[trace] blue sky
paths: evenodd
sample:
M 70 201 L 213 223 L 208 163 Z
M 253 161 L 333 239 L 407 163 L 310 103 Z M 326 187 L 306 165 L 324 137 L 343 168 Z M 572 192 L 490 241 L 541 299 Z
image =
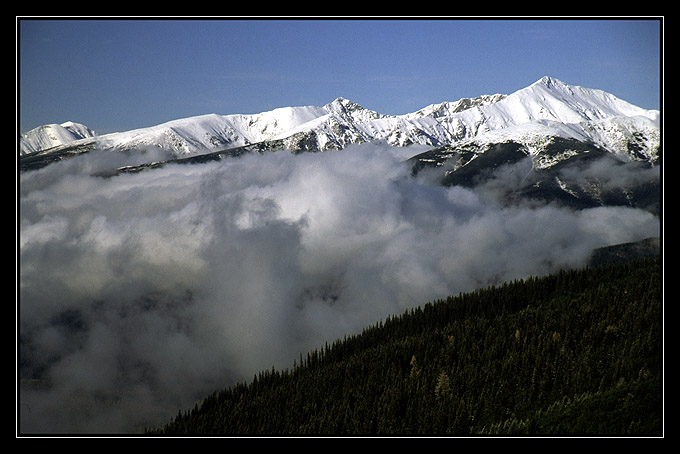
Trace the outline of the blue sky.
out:
M 401 114 L 417 110 L 429 104 L 492 93 L 511 94 L 548 74 L 567 83 L 605 90 L 642 108 L 660 108 L 661 50 L 661 22 L 651 19 L 558 20 L 508 19 L 481 20 L 463 19 L 402 20 L 316 19 L 290 20 L 124 19 L 69 20 L 18 18 L 18 126 L 21 133 L 43 124 L 71 121 L 83 123 L 101 134 L 155 125 L 178 118 L 204 114 L 256 113 L 284 106 L 323 105 L 340 96 L 385 114 Z

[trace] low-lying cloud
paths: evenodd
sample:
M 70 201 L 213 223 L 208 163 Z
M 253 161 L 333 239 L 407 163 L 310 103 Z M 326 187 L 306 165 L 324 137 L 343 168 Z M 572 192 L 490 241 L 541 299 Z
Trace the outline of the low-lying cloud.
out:
M 104 153 L 79 157 L 19 176 L 19 318 L 20 430 L 25 433 L 128 433 L 165 422 L 209 393 L 250 379 L 262 369 L 291 368 L 297 356 L 404 310 L 441 297 L 508 280 L 585 264 L 593 248 L 659 235 L 659 219 L 644 210 L 608 207 L 574 211 L 552 205 L 503 207 L 472 189 L 442 187 L 411 176 L 401 150 L 367 144 L 336 152 L 294 154 L 279 152 L 195 165 L 176 165 L 108 178 L 90 176 L 114 158 Z

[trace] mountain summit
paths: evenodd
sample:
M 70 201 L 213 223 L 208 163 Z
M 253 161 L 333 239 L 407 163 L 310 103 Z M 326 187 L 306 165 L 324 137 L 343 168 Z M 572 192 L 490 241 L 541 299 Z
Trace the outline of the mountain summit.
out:
M 82 139 L 96 136 L 96 133 L 87 127 L 81 124 L 72 122 L 67 122 L 60 124 L 51 124 L 40 126 L 20 136 L 20 155 L 23 155 L 48 149 Z

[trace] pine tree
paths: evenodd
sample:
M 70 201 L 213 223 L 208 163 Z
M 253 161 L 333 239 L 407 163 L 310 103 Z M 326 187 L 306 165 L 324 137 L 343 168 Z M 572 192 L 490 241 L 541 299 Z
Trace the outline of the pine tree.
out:
M 439 375 L 437 379 L 437 383 L 435 389 L 435 396 L 439 399 L 447 399 L 450 395 L 450 381 L 448 375 L 443 370 Z

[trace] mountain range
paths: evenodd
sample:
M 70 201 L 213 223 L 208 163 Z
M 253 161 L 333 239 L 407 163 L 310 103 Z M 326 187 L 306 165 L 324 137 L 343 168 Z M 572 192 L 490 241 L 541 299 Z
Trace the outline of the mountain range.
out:
M 544 77 L 529 86 L 508 95 L 494 94 L 429 105 L 415 112 L 402 115 L 386 115 L 365 108 L 350 100 L 338 98 L 323 106 L 284 107 L 257 114 L 205 115 L 179 119 L 151 127 L 102 135 L 98 135 L 86 126 L 70 122 L 59 125 L 45 125 L 20 136 L 19 169 L 26 170 L 42 167 L 52 162 L 93 150 L 124 151 L 160 149 L 170 154 L 168 160 L 121 168 L 115 171 L 134 171 L 163 164 L 168 161 L 197 162 L 245 153 L 284 149 L 293 152 L 339 150 L 351 144 L 377 142 L 396 147 L 419 145 L 431 148 L 423 153 L 420 147 L 411 159 L 415 174 L 427 168 L 439 169 L 442 184 L 464 184 L 479 181 L 481 170 L 489 171 L 501 165 L 525 163 L 527 167 L 521 193 L 570 199 L 569 203 L 579 205 L 606 204 L 621 198 L 624 204 L 634 201 L 658 212 L 658 193 L 646 183 L 636 196 L 629 186 L 617 189 L 616 194 L 602 194 L 600 180 L 576 186 L 566 178 L 565 166 L 578 163 L 580 173 L 596 159 L 605 158 L 618 165 L 633 164 L 647 168 L 660 166 L 660 111 L 640 108 L 602 90 L 570 85 L 551 77 Z

